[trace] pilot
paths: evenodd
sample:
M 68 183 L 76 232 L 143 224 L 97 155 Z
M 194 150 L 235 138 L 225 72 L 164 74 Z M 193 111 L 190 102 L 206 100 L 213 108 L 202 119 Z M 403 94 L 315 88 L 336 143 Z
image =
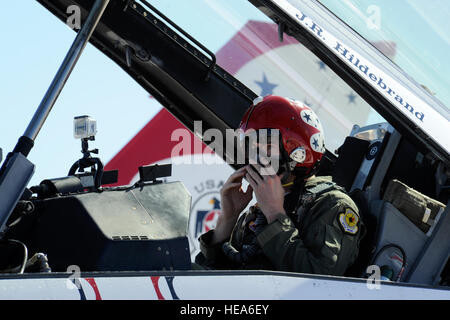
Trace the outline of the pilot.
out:
M 325 150 L 323 132 L 319 119 L 309 107 L 297 101 L 277 96 L 268 96 L 254 101 L 253 105 L 245 112 L 240 124 L 240 131 L 243 135 L 242 144 L 249 163 L 248 153 L 251 148 L 247 133 L 272 132 L 267 140 L 258 137 L 252 145 L 258 149 L 256 161 L 240 168 L 231 175 L 221 189 L 221 212 L 215 228 L 199 236 L 200 252 L 195 259 L 196 264 L 208 269 L 259 269 L 334 275 L 344 275 L 346 271 L 354 262 L 358 254 L 362 224 L 357 206 L 344 190 L 332 182 L 330 177 L 315 177 L 319 164 Z M 253 198 L 254 193 L 257 203 L 241 214 Z M 246 192 L 242 186 L 243 178 L 249 183 Z M 260 161 L 258 157 L 267 161 Z

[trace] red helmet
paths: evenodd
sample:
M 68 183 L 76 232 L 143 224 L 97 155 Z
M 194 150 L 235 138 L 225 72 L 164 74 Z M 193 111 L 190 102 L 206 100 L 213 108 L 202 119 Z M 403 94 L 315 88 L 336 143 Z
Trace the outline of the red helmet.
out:
M 319 163 L 325 151 L 324 138 L 322 127 L 320 121 L 314 111 L 304 104 L 298 101 L 278 96 L 267 96 L 263 98 L 259 97 L 255 99 L 252 106 L 247 110 L 242 119 L 239 127 L 244 133 L 251 129 L 257 130 L 262 129 L 278 129 L 281 137 L 282 142 L 281 153 L 286 156 L 290 171 L 303 168 L 303 171 L 306 176 L 313 174 Z

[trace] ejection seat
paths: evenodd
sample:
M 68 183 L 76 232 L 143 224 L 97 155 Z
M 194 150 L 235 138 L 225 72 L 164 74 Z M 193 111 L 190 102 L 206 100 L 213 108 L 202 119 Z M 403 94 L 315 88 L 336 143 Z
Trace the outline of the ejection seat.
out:
M 376 216 L 370 214 L 370 197 L 374 197 L 374 192 L 368 190 L 367 182 L 371 180 L 375 168 L 380 160 L 381 151 L 386 145 L 393 132 L 393 128 L 386 123 L 382 123 L 361 128 L 355 124 L 350 134 L 345 140 L 343 144 L 336 152 L 338 157 L 335 163 L 332 175 L 334 181 L 348 192 L 359 208 L 360 216 L 364 226 L 361 231 L 364 235 L 361 241 L 359 253 L 358 257 L 354 264 L 347 271 L 346 276 L 357 277 L 364 276 L 366 268 L 369 264 L 374 252 L 375 246 L 377 226 L 378 221 Z
M 449 228 L 449 217 L 441 221 L 439 231 L 432 232 L 444 210 L 439 210 L 438 216 L 434 211 L 433 218 L 436 220 L 431 228 L 425 230 L 420 228 L 405 215 L 407 210 L 400 211 L 393 204 L 399 206 L 396 200 L 397 194 L 391 199 L 382 196 L 382 186 L 386 189 L 385 179 L 392 159 L 401 140 L 400 134 L 387 124 L 378 124 L 362 128 L 355 126 L 350 135 L 337 151 L 338 155 L 333 174 L 333 180 L 347 190 L 360 209 L 360 215 L 365 227 L 360 231 L 365 234 L 360 244 L 360 252 L 356 262 L 346 271 L 346 276 L 357 277 L 367 277 L 367 267 L 374 264 L 382 268 L 381 272 L 392 280 L 403 281 L 414 281 L 426 284 L 436 284 L 437 276 L 432 272 L 440 274 L 439 270 L 435 270 L 436 266 L 443 265 L 448 258 L 448 245 L 437 244 L 438 239 L 442 238 Z M 434 266 L 427 265 L 431 271 L 423 272 L 424 262 L 431 254 L 434 261 Z M 404 185 L 395 180 L 391 184 Z

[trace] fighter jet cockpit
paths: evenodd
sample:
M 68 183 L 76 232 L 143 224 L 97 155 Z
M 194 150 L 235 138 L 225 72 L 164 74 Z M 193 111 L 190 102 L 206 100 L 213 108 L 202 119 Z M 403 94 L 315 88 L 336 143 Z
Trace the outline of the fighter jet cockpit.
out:
M 414 296 L 419 289 L 448 299 L 450 280 L 450 141 L 449 136 L 450 105 L 448 67 L 436 62 L 445 60 L 449 47 L 448 38 L 430 18 L 431 11 L 442 24 L 448 18 L 424 4 L 361 1 L 295 0 L 203 0 L 174 2 L 154 0 L 38 0 L 37 7 L 66 29 L 68 25 L 74 39 L 41 101 L 12 151 L 0 148 L 0 284 L 9 279 L 24 282 L 8 283 L 14 288 L 36 278 L 46 281 L 71 278 L 74 270 L 80 271 L 79 282 L 73 281 L 82 297 L 80 285 L 94 287 L 95 298 L 113 288 L 120 277 L 150 278 L 157 298 L 203 298 L 199 292 L 193 291 L 189 281 L 207 287 L 216 282 L 226 289 L 225 278 L 238 284 L 245 279 L 261 279 L 261 287 L 253 292 L 263 297 L 305 298 L 307 293 L 296 280 L 335 282 L 343 283 L 342 292 L 356 290 L 384 299 L 401 291 Z M 229 175 L 243 164 L 236 162 L 239 145 L 235 134 L 246 109 L 271 94 L 294 99 L 315 112 L 323 128 L 325 149 L 315 176 L 329 177 L 356 202 L 364 231 L 355 263 L 340 277 L 261 270 L 214 270 L 193 268 L 200 249 L 199 236 L 215 228 L 221 209 L 220 190 Z M 44 149 L 37 138 L 51 113 L 58 108 L 59 94 L 70 84 L 69 77 L 77 72 L 78 59 L 91 49 L 118 68 L 114 70 L 144 91 L 146 100 L 157 108 L 151 118 L 138 124 L 124 124 L 128 113 L 134 113 L 133 105 L 127 105 L 112 121 L 110 132 L 128 134 L 120 144 L 101 130 L 108 125 L 87 112 L 83 114 L 74 112 L 63 120 L 57 136 L 73 128 L 72 140 L 52 150 Z M 394 13 L 400 10 L 417 20 L 417 30 L 410 32 Z M 366 290 L 367 280 L 380 275 L 388 291 Z M 103 95 L 119 95 L 108 76 Z M 280 294 L 272 279 L 292 281 Z M 52 168 L 52 162 L 56 172 L 50 176 L 40 176 L 39 167 Z M 59 290 L 67 292 L 56 283 L 47 287 L 51 297 Z M 84 77 L 80 83 L 93 88 L 99 83 Z M 226 298 L 226 291 L 209 293 L 211 297 Z M 164 278 L 167 291 L 158 289 Z

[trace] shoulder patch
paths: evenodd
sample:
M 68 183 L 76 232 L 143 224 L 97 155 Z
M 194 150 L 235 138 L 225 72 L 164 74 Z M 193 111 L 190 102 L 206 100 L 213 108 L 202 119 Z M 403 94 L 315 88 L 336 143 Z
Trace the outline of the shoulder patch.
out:
M 343 229 L 344 232 L 349 234 L 356 235 L 359 229 L 358 226 L 359 218 L 357 214 L 351 209 L 347 207 L 344 213 L 340 213 L 338 217 L 339 221 L 340 224 Z

